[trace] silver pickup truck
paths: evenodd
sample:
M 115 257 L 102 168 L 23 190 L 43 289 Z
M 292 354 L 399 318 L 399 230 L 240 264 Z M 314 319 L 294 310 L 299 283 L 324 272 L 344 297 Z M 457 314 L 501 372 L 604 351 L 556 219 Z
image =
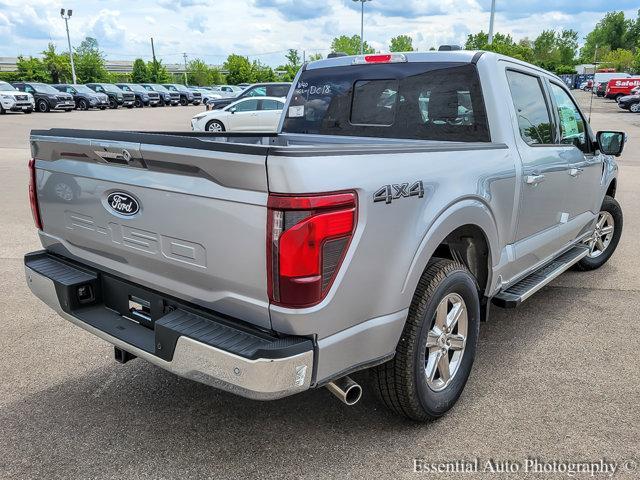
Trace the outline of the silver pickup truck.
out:
M 514 308 L 570 267 L 586 270 L 601 267 L 615 251 L 622 231 L 622 212 L 615 199 L 618 169 L 612 157 L 620 155 L 627 137 L 621 132 L 594 133 L 561 79 L 532 65 L 491 53 L 460 51 L 338 57 L 307 64 L 301 69 L 288 95 L 278 135 L 174 132 L 127 132 L 57 129 L 32 131 L 30 202 L 44 250 L 25 255 L 26 279 L 33 293 L 66 319 L 114 345 L 116 359 L 123 363 L 138 356 L 173 373 L 250 398 L 268 400 L 326 386 L 347 404 L 356 403 L 363 390 L 347 375 L 369 368 L 372 388 L 392 411 L 416 420 L 436 419 L 453 406 L 463 389 L 474 362 L 480 322 L 488 318 L 490 305 Z

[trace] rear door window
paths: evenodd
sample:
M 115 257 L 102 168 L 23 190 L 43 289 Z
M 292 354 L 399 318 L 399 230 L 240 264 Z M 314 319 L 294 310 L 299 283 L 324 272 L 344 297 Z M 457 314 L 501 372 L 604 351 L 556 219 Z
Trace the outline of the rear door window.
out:
M 551 120 L 541 81 L 538 77 L 517 71 L 507 70 L 507 77 L 513 102 L 516 112 L 520 134 L 528 145 L 538 145 L 553 144 L 553 132 Z
M 467 63 L 437 62 L 411 62 L 371 65 L 358 65 L 305 70 L 296 85 L 284 121 L 283 132 L 387 138 L 453 141 L 462 142 L 490 142 L 491 140 L 481 86 L 475 65 Z

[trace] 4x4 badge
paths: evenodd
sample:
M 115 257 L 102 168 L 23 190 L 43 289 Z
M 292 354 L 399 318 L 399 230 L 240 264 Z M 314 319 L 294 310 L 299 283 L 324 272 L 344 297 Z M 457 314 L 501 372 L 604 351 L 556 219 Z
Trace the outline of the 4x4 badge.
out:
M 418 181 L 410 185 L 409 183 L 397 184 L 392 184 L 381 187 L 374 193 L 374 202 L 380 202 L 384 201 L 387 205 L 393 202 L 391 201 L 406 197 L 416 196 L 419 198 L 424 198 L 424 187 L 422 181 Z

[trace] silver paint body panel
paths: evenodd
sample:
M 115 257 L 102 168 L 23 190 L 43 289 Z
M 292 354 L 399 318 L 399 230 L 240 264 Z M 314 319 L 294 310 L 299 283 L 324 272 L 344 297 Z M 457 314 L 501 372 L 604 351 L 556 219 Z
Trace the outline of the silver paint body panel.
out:
M 607 188 L 618 173 L 614 159 L 601 155 L 585 156 L 575 147 L 564 145 L 532 149 L 522 142 L 505 72 L 507 68 L 523 69 L 548 81 L 559 81 L 551 73 L 506 57 L 484 53 L 477 62 L 493 142 L 477 144 L 283 134 L 273 137 L 200 137 L 202 146 L 189 148 L 147 142 L 131 143 L 40 135 L 32 138 L 44 228 L 40 238 L 47 249 L 119 274 L 129 280 L 284 334 L 313 336 L 317 342 L 317 369 L 313 382 L 321 382 L 358 365 L 365 365 L 394 353 L 419 278 L 438 245 L 455 229 L 468 224 L 481 228 L 489 245 L 489 280 L 484 294 L 489 297 L 513 284 L 581 240 L 590 232 Z M 307 309 L 289 309 L 269 304 L 266 285 L 266 205 L 268 193 L 315 193 L 350 189 L 358 192 L 358 226 L 345 258 L 327 297 L 318 305 Z M 105 194 L 120 189 L 140 199 L 141 212 L 128 220 L 116 217 L 100 205 Z M 384 185 L 418 182 L 424 182 L 425 198 L 409 197 L 387 204 L 373 202 L 374 192 Z M 471 61 L 478 56 L 473 52 L 408 53 L 408 61 Z M 72 201 L 57 200 L 45 189 L 53 176 L 79 193 Z M 99 147 L 117 152 L 128 148 L 133 164 L 112 165 L 93 152 Z M 311 63 L 308 68 L 347 65 L 353 60 L 346 57 Z M 545 171 L 548 180 L 536 187 L 526 183 L 526 176 Z M 229 152 L 229 144 L 247 145 L 251 153 Z M 577 165 L 589 172 L 576 178 L 569 174 Z

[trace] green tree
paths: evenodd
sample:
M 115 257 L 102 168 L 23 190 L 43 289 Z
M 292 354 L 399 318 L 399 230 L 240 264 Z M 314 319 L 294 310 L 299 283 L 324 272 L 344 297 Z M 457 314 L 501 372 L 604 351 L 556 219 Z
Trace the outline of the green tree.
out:
M 227 71 L 227 81 L 231 84 L 248 83 L 253 81 L 254 67 L 247 57 L 241 56 L 242 55 L 230 54 L 222 67 Z
M 342 36 L 334 38 L 331 44 L 331 50 L 334 52 L 339 52 L 344 53 L 348 55 L 358 55 L 360 52 L 360 36 L 356 35 L 349 37 L 343 34 Z M 376 52 L 365 40 L 363 48 L 365 54 L 370 54 Z
M 618 71 L 625 72 L 631 72 L 635 66 L 636 58 L 632 51 L 624 49 L 616 49 L 606 54 L 602 60 L 601 68 L 614 68 Z
M 533 42 L 533 57 L 536 64 L 548 70 L 554 70 L 560 63 L 560 53 L 556 36 L 556 32 L 552 30 L 544 30 Z
M 557 37 L 556 41 L 560 56 L 560 63 L 563 65 L 576 65 L 576 53 L 578 49 L 578 31 L 563 29 Z
M 482 50 L 491 51 L 516 58 L 525 61 L 532 62 L 533 58 L 533 49 L 531 43 L 526 38 L 517 43 L 513 39 L 510 35 L 506 35 L 498 32 L 494 35 L 493 43 L 489 46 L 488 39 L 488 35 L 483 31 L 476 34 L 470 34 L 467 39 L 464 49 L 471 50 Z
M 147 69 L 149 78 L 149 82 L 154 83 L 173 83 L 173 79 L 172 77 L 164 65 L 163 65 L 161 60 L 147 62 Z
M 74 60 L 78 82 L 85 83 L 105 81 L 109 81 L 109 75 L 107 71 L 103 54 L 99 49 L 97 40 L 91 37 L 86 37 L 75 50 L 74 56 Z
M 321 60 L 324 58 L 322 54 L 318 53 L 314 53 L 309 56 L 309 61 L 314 61 Z
M 43 63 L 40 59 L 32 57 L 26 58 L 22 56 L 19 56 L 16 63 L 17 73 L 20 80 L 28 80 L 41 82 L 45 82 L 49 81 L 49 75 Z
M 276 76 L 275 73 L 271 67 L 264 65 L 260 62 L 256 60 L 252 64 L 252 73 L 249 81 L 253 83 L 258 82 L 272 82 L 276 80 Z
M 400 36 L 393 37 L 390 42 L 389 51 L 392 52 L 408 52 L 413 51 L 412 40 L 411 36 L 405 35 L 398 35 Z
M 601 58 L 601 52 L 606 52 L 621 49 L 632 49 L 638 46 L 633 44 L 629 45 L 628 42 L 636 41 L 632 37 L 636 27 L 633 21 L 625 18 L 624 12 L 618 11 L 616 12 L 608 12 L 602 20 L 597 23 L 594 29 L 585 38 L 585 43 L 581 50 L 581 60 L 586 63 L 593 62 L 596 46 L 598 47 L 598 57 Z
M 139 58 L 134 61 L 132 69 L 131 76 L 132 82 L 137 83 L 146 83 L 150 81 L 150 77 L 147 65 L 143 59 Z
M 302 65 L 302 62 L 298 51 L 294 49 L 290 49 L 286 55 L 287 63 L 276 68 L 280 72 L 285 72 L 281 75 L 281 79 L 285 81 L 292 81 L 295 77 L 298 71 Z
M 194 85 L 205 86 L 213 84 L 212 79 L 212 68 L 207 65 L 203 60 L 199 59 L 194 59 L 189 62 L 187 69 L 187 74 L 190 84 Z
M 49 76 L 48 81 L 55 84 L 60 83 L 66 83 L 72 81 L 72 77 L 69 57 L 65 54 L 60 54 L 56 52 L 54 43 L 49 43 L 47 49 L 42 52 L 42 63 Z

